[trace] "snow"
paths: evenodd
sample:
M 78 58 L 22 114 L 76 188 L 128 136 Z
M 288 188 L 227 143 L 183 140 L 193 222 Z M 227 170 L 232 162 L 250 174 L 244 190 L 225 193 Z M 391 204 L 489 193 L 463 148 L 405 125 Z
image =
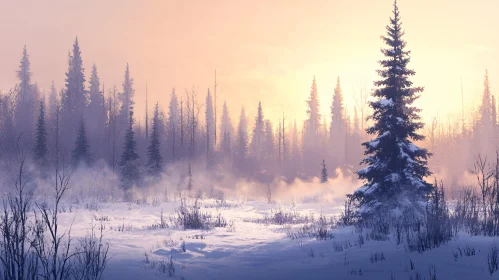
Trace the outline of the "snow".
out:
M 410 143 L 407 145 L 407 149 L 408 148 L 410 152 L 414 153 L 420 150 L 421 149 L 412 143 Z
M 390 99 L 382 99 L 377 102 L 379 103 L 381 107 L 384 107 L 393 106 L 393 101 Z
M 217 228 L 210 230 L 184 230 L 175 228 L 157 229 L 147 229 L 151 224 L 158 223 L 162 212 L 168 218 L 179 204 L 174 201 L 153 205 L 129 203 L 112 203 L 100 204 L 99 210 L 92 211 L 75 204 L 71 213 L 67 211 L 60 216 L 63 224 L 67 226 L 73 222 L 72 237 L 84 236 L 93 225 L 97 224 L 95 217 L 109 216 L 109 221 L 105 221 L 104 240 L 110 244 L 110 253 L 112 257 L 103 279 L 165 279 L 165 275 L 145 264 L 145 255 L 146 251 L 151 260 L 165 260 L 172 252 L 176 270 L 176 279 L 263 279 L 360 279 L 391 279 L 392 274 L 394 279 L 415 279 L 416 271 L 428 279 L 430 267 L 435 266 L 438 279 L 490 279 L 487 268 L 487 252 L 495 240 L 487 237 L 471 237 L 463 233 L 447 244 L 423 253 L 407 252 L 403 244 L 397 245 L 393 236 L 387 241 L 368 241 L 361 247 L 358 242 L 359 234 L 353 227 L 340 227 L 333 229 L 334 239 L 322 241 L 307 237 L 292 240 L 286 236 L 286 231 L 301 225 L 288 226 L 268 225 L 251 222 L 257 218 L 261 218 L 272 210 L 283 208 L 305 215 L 312 213 L 317 217 L 322 212 L 325 216 L 340 215 L 343 199 L 332 203 L 299 203 L 294 206 L 287 204 L 270 204 L 260 201 L 231 201 L 232 207 L 219 209 L 224 217 L 234 221 L 235 231 L 229 231 L 225 228 Z M 453 253 L 467 246 L 476 248 L 476 255 L 468 257 L 464 256 L 454 259 Z M 205 207 L 215 204 L 214 200 L 200 200 L 201 209 L 216 214 L 217 209 Z M 375 253 L 383 253 L 386 260 L 371 263 L 370 256 Z M 186 243 L 186 252 L 182 252 L 179 248 L 182 240 Z M 125 231 L 116 231 L 117 227 L 125 225 Z M 339 245 L 346 247 L 341 251 L 334 250 Z M 413 271 L 410 267 L 411 260 L 416 267 Z

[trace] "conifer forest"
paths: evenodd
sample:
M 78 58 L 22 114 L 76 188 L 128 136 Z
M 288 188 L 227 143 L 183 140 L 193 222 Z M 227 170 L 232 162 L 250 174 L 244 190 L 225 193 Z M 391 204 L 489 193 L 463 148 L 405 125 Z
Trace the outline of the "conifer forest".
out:
M 65 1 L 41 2 L 32 0 L 2 3 L 0 62 L 0 280 L 200 279 L 429 279 L 496 279 L 499 274 L 499 124 L 494 86 L 499 84 L 499 42 L 495 36 L 497 2 L 488 0 L 474 2 L 386 0 L 240 1 Z

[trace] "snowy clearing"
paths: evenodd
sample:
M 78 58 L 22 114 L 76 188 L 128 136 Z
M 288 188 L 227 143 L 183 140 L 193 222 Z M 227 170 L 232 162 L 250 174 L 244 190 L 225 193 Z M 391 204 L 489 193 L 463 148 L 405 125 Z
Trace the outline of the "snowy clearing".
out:
M 162 279 L 169 276 L 165 266 L 171 254 L 175 271 L 173 279 L 400 279 L 493 279 L 498 274 L 489 275 L 487 256 L 496 239 L 487 237 L 471 237 L 466 234 L 461 234 L 446 245 L 421 253 L 407 252 L 404 243 L 397 245 L 393 235 L 389 241 L 369 241 L 366 232 L 361 233 L 353 227 L 334 227 L 331 239 L 321 240 L 311 237 L 288 238 L 288 233 L 300 228 L 303 224 L 285 225 L 272 225 L 261 221 L 265 216 L 278 209 L 306 217 L 313 215 L 316 220 L 321 213 L 327 217 L 338 216 L 342 206 L 325 203 L 306 203 L 293 205 L 271 204 L 259 201 L 225 201 L 223 208 L 213 199 L 199 200 L 200 210 L 215 215 L 220 212 L 230 225 L 208 230 L 186 230 L 172 227 L 170 217 L 174 217 L 180 201 L 147 204 L 127 203 L 116 203 L 100 204 L 89 211 L 84 205 L 67 207 L 60 217 L 63 225 L 72 225 L 72 237 L 84 236 L 92 227 L 102 223 L 105 242 L 109 242 L 111 259 L 103 279 Z M 169 228 L 159 228 L 162 218 Z

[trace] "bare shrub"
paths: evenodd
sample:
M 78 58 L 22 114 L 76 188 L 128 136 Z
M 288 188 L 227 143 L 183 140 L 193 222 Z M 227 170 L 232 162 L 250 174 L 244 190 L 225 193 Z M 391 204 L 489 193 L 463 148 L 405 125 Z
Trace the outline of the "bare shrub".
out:
M 18 139 L 17 159 L 16 163 L 6 162 L 6 166 L 12 177 L 14 192 L 9 194 L 3 200 L 3 211 L 0 217 L 0 272 L 4 279 L 12 279 L 16 280 L 29 279 L 35 279 L 38 269 L 39 263 L 34 246 L 29 240 L 32 236 L 32 232 L 28 215 L 33 206 L 33 192 L 25 167 L 26 154 L 23 150 L 19 149 L 19 141 Z M 18 163 L 18 170 L 13 171 L 11 167 Z
M 489 250 L 489 252 L 487 256 L 488 270 L 491 276 L 495 271 L 499 270 L 498 269 L 499 261 L 499 251 L 496 245 L 494 243 Z
M 176 226 L 180 226 L 186 229 L 210 229 L 214 227 L 227 227 L 227 222 L 226 220 L 219 211 L 215 218 L 209 213 L 201 211 L 196 198 L 194 203 L 189 206 L 183 197 L 181 200 L 181 204 L 176 211 L 176 216 L 173 220 Z
M 92 231 L 84 238 L 80 239 L 78 246 L 76 247 L 76 251 L 74 263 L 71 275 L 74 280 L 100 280 L 107 265 L 109 260 L 108 254 L 109 246 L 108 244 L 104 244 L 102 239 L 103 235 L 102 232 L 103 228 L 101 225 L 99 232 L 99 236 L 96 235 L 94 227 L 92 227 Z

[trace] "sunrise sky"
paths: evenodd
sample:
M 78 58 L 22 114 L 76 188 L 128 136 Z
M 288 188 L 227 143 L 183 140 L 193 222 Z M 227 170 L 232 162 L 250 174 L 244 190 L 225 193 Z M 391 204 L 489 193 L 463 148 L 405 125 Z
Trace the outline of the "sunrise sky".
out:
M 350 111 L 354 104 L 353 93 L 362 78 L 370 87 L 376 76 L 382 43 L 379 36 L 384 35 L 392 9 L 393 0 L 361 0 L 355 1 L 333 0 L 256 0 L 252 1 L 234 0 L 165 0 L 149 1 L 127 0 L 46 1 L 30 0 L 16 1 L 0 0 L 0 89 L 9 89 L 16 81 L 15 74 L 25 43 L 30 55 L 33 78 L 42 89 L 49 89 L 52 79 L 60 90 L 64 84 L 64 74 L 67 69 L 67 56 L 75 37 L 79 38 L 87 79 L 92 63 L 96 63 L 102 81 L 108 89 L 114 84 L 121 87 L 125 65 L 129 62 L 135 85 L 138 115 L 143 116 L 146 81 L 148 85 L 150 102 L 159 101 L 166 109 L 172 87 L 181 93 L 195 85 L 203 102 L 208 87 L 213 88 L 214 70 L 217 69 L 218 89 L 218 107 L 221 113 L 223 100 L 227 101 L 236 119 L 243 104 L 251 118 L 256 114 L 257 101 L 262 100 L 265 114 L 274 120 L 278 120 L 284 110 L 288 120 L 296 118 L 299 124 L 305 117 L 305 106 L 313 76 L 317 79 L 322 112 L 328 114 L 336 79 L 340 75 L 346 104 Z M 499 90 L 499 18 L 496 14 L 499 7 L 499 2 L 495 0 L 460 1 L 443 0 L 398 1 L 412 59 L 410 67 L 418 72 L 412 81 L 426 89 L 418 103 L 424 109 L 423 117 L 427 119 L 438 115 L 445 120 L 452 114 L 459 115 L 461 108 L 461 90 L 460 81 L 462 76 L 467 112 L 480 100 L 484 72 L 488 68 L 492 91 L 495 95 Z

